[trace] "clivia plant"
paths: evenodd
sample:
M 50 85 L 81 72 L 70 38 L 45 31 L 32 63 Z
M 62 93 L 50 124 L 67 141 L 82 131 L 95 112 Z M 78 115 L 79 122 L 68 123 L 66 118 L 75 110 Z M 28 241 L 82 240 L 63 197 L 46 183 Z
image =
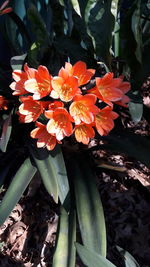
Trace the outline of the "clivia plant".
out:
M 18 8 L 18 2 L 13 0 L 13 8 L 5 8 L 9 1 L 5 1 L 0 10 L 1 14 L 8 13 L 5 21 L 6 33 L 3 33 L 10 46 L 11 56 L 11 78 L 4 82 L 6 90 L 0 90 L 1 134 L 0 146 L 2 153 L 2 163 L 8 166 L 1 174 L 1 187 L 17 159 L 17 168 L 13 175 L 9 186 L 2 200 L 0 207 L 0 224 L 3 224 L 31 181 L 35 174 L 39 173 L 47 191 L 60 206 L 60 213 L 55 252 L 53 258 L 53 267 L 74 267 L 76 260 L 76 250 L 86 266 L 102 267 L 115 266 L 106 259 L 106 233 L 103 209 L 98 190 L 95 183 L 95 175 L 91 167 L 89 143 L 94 139 L 97 143 L 96 150 L 100 147 L 99 142 L 103 136 L 106 137 L 114 127 L 114 120 L 120 116 L 115 107 L 128 108 L 129 105 L 133 117 L 137 116 L 132 111 L 136 106 L 132 101 L 131 84 L 122 74 L 117 64 L 113 71 L 113 58 L 119 57 L 119 48 L 118 30 L 112 35 L 113 30 L 119 25 L 117 18 L 120 6 L 117 1 L 57 1 L 27 1 L 20 14 L 14 13 Z M 117 136 L 112 141 L 110 148 L 120 151 L 123 147 Z M 77 215 L 82 241 L 82 245 L 76 242 L 76 217 Z M 150 163 L 144 158 L 140 158 L 148 165 Z M 15 38 L 9 39 L 13 32 Z M 115 51 L 111 53 L 112 43 Z M 121 29 L 124 35 L 126 30 Z M 129 61 L 129 65 L 132 71 L 132 66 Z M 134 9 L 139 9 L 138 4 Z M 10 23 L 14 24 L 13 30 Z M 24 17 L 25 22 L 20 18 Z M 96 13 L 100 12 L 101 16 Z

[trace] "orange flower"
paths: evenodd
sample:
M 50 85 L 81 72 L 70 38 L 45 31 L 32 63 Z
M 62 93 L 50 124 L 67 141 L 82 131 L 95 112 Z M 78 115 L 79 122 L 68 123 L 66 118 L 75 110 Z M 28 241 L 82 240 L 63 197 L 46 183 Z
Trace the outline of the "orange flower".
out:
M 10 87 L 13 91 L 14 89 L 13 95 L 20 95 L 27 94 L 28 92 L 27 90 L 26 92 L 24 85 L 27 80 L 30 79 L 34 78 L 37 71 L 36 69 L 30 68 L 29 68 L 26 63 L 24 66 L 24 71 L 18 70 L 14 70 L 12 74 L 12 76 L 15 81 L 10 84 Z
M 126 105 L 130 102 L 130 98 L 126 95 L 125 95 L 131 88 L 131 86 L 129 82 L 123 82 L 123 78 L 122 76 L 122 81 L 119 87 L 119 89 L 123 92 L 123 96 L 121 100 L 119 101 L 117 101 L 114 103 L 124 107 L 128 107 L 128 105 Z
M 93 122 L 94 120 L 94 115 L 98 113 L 99 111 L 98 107 L 95 104 L 96 100 L 96 96 L 91 94 L 86 94 L 88 95 L 78 95 L 74 97 L 74 101 L 70 106 L 70 115 L 74 118 L 75 122 L 75 124 L 79 124 L 82 122 L 89 124 Z
M 109 72 L 110 73 L 106 73 L 102 78 L 96 78 L 96 86 L 93 88 L 89 90 L 89 92 L 94 94 L 101 100 L 111 106 L 112 106 L 112 102 L 120 101 L 123 97 L 123 92 L 120 88 L 122 81 L 122 79 L 120 78 L 113 78 L 114 76 L 114 74 Z
M 75 127 L 75 137 L 78 142 L 81 142 L 86 145 L 89 143 L 90 139 L 90 138 L 94 138 L 95 134 L 94 130 L 91 125 L 85 124 L 81 123 L 83 124 L 77 125 Z
M 37 144 L 37 146 L 38 148 L 45 147 L 49 150 L 53 150 L 56 145 L 57 141 L 56 142 L 56 137 L 48 133 L 46 129 L 46 125 L 41 124 L 43 123 L 37 122 L 36 123 L 37 128 L 35 128 L 35 129 L 31 131 L 30 135 L 33 139 L 34 138 L 38 139 Z
M 51 119 L 53 115 L 54 110 L 59 107 L 64 107 L 64 106 L 63 102 L 58 101 L 54 101 L 48 105 L 48 110 L 46 110 L 44 114 L 46 117 L 46 118 Z
M 75 95 L 81 93 L 80 89 L 78 87 L 78 80 L 76 77 L 70 76 L 69 75 L 67 71 L 63 68 L 61 68 L 59 72 L 58 76 L 54 77 L 52 81 L 52 86 L 53 90 L 51 92 L 50 96 L 55 99 L 61 98 L 60 99 L 63 101 L 68 102 L 72 100 Z
M 114 118 L 115 120 L 118 116 L 118 114 L 116 112 L 112 111 L 111 107 L 108 106 L 104 108 L 98 111 L 100 112 L 95 116 L 95 125 L 98 132 L 101 136 L 106 135 L 114 128 Z
M 51 90 L 52 90 L 51 83 L 52 76 L 49 73 L 48 69 L 44 66 L 40 65 L 36 71 L 34 72 L 35 76 L 34 74 L 35 77 L 32 77 L 26 81 L 25 82 L 24 87 L 25 85 L 25 90 L 31 93 L 33 93 L 33 98 L 34 100 L 38 100 L 50 94 Z
M 16 113 L 19 117 L 20 118 L 18 118 L 20 123 L 26 123 L 26 115 L 22 115 L 21 112 L 20 114 L 18 110 Z
M 89 82 L 91 78 L 95 73 L 95 70 L 93 69 L 87 69 L 86 63 L 81 61 L 76 62 L 73 66 L 70 63 L 66 62 L 65 65 L 65 69 L 69 74 L 70 76 L 74 76 L 78 78 L 78 82 L 79 86 L 83 85 Z
M 10 7 L 5 8 L 9 3 L 11 1 L 8 0 L 6 1 L 1 5 L 0 10 L 0 15 L 6 14 L 12 12 L 12 8 Z
M 1 95 L 0 96 L 0 110 L 7 110 L 8 109 L 7 104 L 8 106 L 8 100 L 7 102 L 6 98 Z
M 33 97 L 31 96 L 27 96 L 29 97 L 22 97 L 20 98 L 23 103 L 20 105 L 19 109 L 19 113 L 25 116 L 24 119 L 22 116 L 21 118 L 22 122 L 24 120 L 25 123 L 29 123 L 33 121 L 36 121 L 39 116 L 43 113 L 44 109 L 44 107 L 43 109 L 45 103 L 43 102 L 33 100 Z
M 72 134 L 73 130 L 72 123 L 71 123 L 73 120 L 70 115 L 67 111 L 66 109 L 60 107 L 60 108 L 55 109 L 52 115 L 52 117 L 47 124 L 47 130 L 50 134 L 55 135 L 56 135 L 56 139 L 59 141 L 63 139 L 66 136 L 70 136 Z

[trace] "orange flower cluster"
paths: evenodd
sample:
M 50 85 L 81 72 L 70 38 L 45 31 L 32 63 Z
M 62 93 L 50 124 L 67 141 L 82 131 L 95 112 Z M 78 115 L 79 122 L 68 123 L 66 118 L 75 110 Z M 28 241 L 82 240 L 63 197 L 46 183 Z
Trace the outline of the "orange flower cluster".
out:
M 31 137 L 37 139 L 37 147 L 47 147 L 48 151 L 54 149 L 56 143 L 61 143 L 64 137 L 74 135 L 77 141 L 87 145 L 92 137 L 93 139 L 95 135 L 94 127 L 100 135 L 107 135 L 114 126 L 114 120 L 118 117 L 117 113 L 113 111 L 113 103 L 126 106 L 130 99 L 124 94 L 130 90 L 130 84 L 127 82 L 123 82 L 123 77 L 115 78 L 113 77 L 113 73 L 108 73 L 101 78 L 97 77 L 95 78 L 96 86 L 89 90 L 82 90 L 82 86 L 87 84 L 95 73 L 95 69 L 87 69 L 86 63 L 79 61 L 72 66 L 70 63 L 65 63 L 65 66 L 61 68 L 57 76 L 53 77 L 45 66 L 39 66 L 38 69 L 29 68 L 27 64 L 24 65 L 24 71 L 15 70 L 12 75 L 15 81 L 11 83 L 10 87 L 13 91 L 13 95 L 20 96 L 21 105 L 19 107 L 19 114 L 20 122 L 28 123 L 35 122 L 36 128 L 32 130 Z M 100 102 L 104 102 L 108 105 L 101 110 L 98 106 Z M 44 117 L 44 122 L 42 121 Z

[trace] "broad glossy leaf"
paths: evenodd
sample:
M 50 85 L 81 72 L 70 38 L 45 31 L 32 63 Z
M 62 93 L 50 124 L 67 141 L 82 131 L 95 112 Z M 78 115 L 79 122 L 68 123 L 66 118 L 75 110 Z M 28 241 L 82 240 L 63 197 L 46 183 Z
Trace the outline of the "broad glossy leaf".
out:
M 90 167 L 89 163 L 88 158 L 82 156 L 75 160 L 72 159 L 69 163 L 71 176 L 73 177 L 75 192 L 77 211 L 79 223 L 82 239 L 84 245 L 105 257 L 106 255 L 106 234 L 105 223 L 102 204 L 100 198 L 95 182 L 95 177 Z
M 12 129 L 12 114 L 13 110 L 9 115 L 8 118 L 6 118 L 3 124 L 2 133 L 1 137 L 0 138 L 0 149 L 2 152 L 6 152 L 7 147 L 10 137 Z
M 74 243 L 76 240 L 76 222 L 75 213 L 68 214 L 64 208 L 62 207 L 61 206 L 59 222 L 58 227 L 57 234 L 57 238 L 55 251 L 53 259 L 53 263 L 52 267 L 74 267 L 75 265 L 75 248 Z
M 84 264 L 89 267 L 115 267 L 115 265 L 113 264 L 104 257 L 99 254 L 95 253 L 96 252 L 91 249 L 90 249 L 85 246 L 80 245 L 82 244 L 76 243 L 76 246 L 77 252 L 79 255 Z
M 118 246 L 117 247 L 118 251 L 119 251 L 123 258 L 124 259 L 125 267 L 140 267 L 140 266 L 131 254 L 122 248 Z
M 35 174 L 37 170 L 36 169 L 31 163 L 30 159 L 28 157 L 23 163 L 15 175 L 6 192 L 0 204 L 0 225 L 2 225 L 5 221 L 17 203 L 21 197 L 23 193 L 27 187 L 32 178 Z

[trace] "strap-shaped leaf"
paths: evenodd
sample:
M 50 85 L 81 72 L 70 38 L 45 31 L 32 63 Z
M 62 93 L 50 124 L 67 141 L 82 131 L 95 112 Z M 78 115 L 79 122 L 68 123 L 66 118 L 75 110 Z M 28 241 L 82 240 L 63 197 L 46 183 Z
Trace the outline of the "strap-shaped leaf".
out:
M 13 209 L 21 197 L 26 188 L 34 175 L 35 175 L 36 171 L 36 169 L 31 163 L 30 159 L 28 157 L 23 163 L 15 175 L 8 189 L 5 194 L 3 199 L 0 205 L 0 225 L 2 225 Z
M 136 43 L 136 47 L 135 54 L 138 61 L 142 64 L 142 39 L 141 22 L 141 0 L 137 0 L 136 3 L 136 7 L 133 13 L 132 17 L 131 26 L 134 36 Z
M 56 246 L 54 255 L 53 260 L 53 267 L 74 267 L 75 265 L 75 249 L 74 245 L 76 233 L 76 221 L 75 214 L 68 215 L 68 214 L 64 208 L 62 206 L 60 212 L 61 212 L 59 220 L 58 228 L 58 232 Z
M 68 194 L 69 190 L 68 178 L 67 177 L 65 165 L 62 153 L 59 147 L 55 148 L 55 151 L 51 152 L 52 153 L 49 152 L 45 149 L 39 149 L 35 147 L 30 146 L 30 150 L 36 165 L 41 175 L 44 184 L 46 189 L 50 195 L 52 195 L 56 203 L 58 202 L 58 195 L 62 204 L 63 204 Z
M 118 246 L 117 247 L 118 251 L 119 251 L 123 258 L 124 259 L 125 267 L 140 267 L 140 266 L 131 254 L 122 248 Z
M 36 38 L 36 42 L 40 43 L 38 44 L 48 43 L 49 41 L 48 33 L 46 29 L 46 25 L 45 24 L 36 7 L 32 4 L 31 4 L 27 11 L 27 13 L 28 17 L 31 22 L 32 29 L 34 33 Z
M 79 1 L 77 0 L 71 0 L 74 10 L 76 11 L 79 16 L 81 16 L 80 8 L 79 3 Z
M 105 1 L 88 0 L 87 3 L 85 10 L 85 22 L 87 26 L 88 34 L 91 36 L 96 53 L 96 56 L 100 59 L 104 61 L 109 68 L 110 62 L 110 48 L 112 40 L 112 33 L 114 26 L 115 21 L 114 17 L 111 12 L 111 0 Z
M 24 63 L 25 59 L 27 55 L 27 53 L 17 56 L 12 57 L 10 61 L 11 66 L 13 70 L 21 70 Z
M 33 157 L 33 159 L 37 168 L 39 171 L 43 182 L 45 187 L 48 192 L 53 198 L 56 203 L 58 203 L 58 191 L 57 176 L 57 172 L 55 168 L 52 164 L 51 162 L 51 158 L 47 150 L 42 148 L 43 149 L 39 149 L 31 146 L 30 149 L 30 151 Z
M 76 250 L 75 246 L 76 238 L 76 215 L 75 211 L 71 212 L 70 211 L 69 218 L 69 229 L 68 246 L 68 252 L 69 250 L 68 256 L 67 267 L 73 267 L 75 266 L 76 256 Z
M 84 264 L 89 267 L 115 267 L 115 265 L 113 264 L 104 257 L 96 253 L 85 246 L 83 246 L 78 243 L 76 243 L 76 246 L 77 252 L 79 255 Z
M 49 156 L 50 156 L 51 165 L 52 165 L 55 171 L 55 173 L 58 185 L 58 192 L 59 198 L 61 202 L 61 204 L 64 204 L 64 202 L 68 196 L 69 192 L 69 186 L 67 173 L 65 164 L 63 155 L 61 149 L 60 145 L 56 146 L 54 150 L 51 152 Z
M 6 152 L 7 147 L 10 137 L 12 129 L 12 123 L 11 125 L 12 117 L 12 112 L 14 111 L 11 111 L 11 113 L 9 115 L 5 120 L 3 125 L 2 134 L 0 140 L 0 150 L 2 150 L 2 152 Z
M 76 203 L 79 223 L 82 239 L 84 245 L 105 257 L 106 257 L 106 236 L 105 223 L 102 204 L 100 198 L 95 182 L 95 178 L 90 166 L 88 159 L 85 157 L 78 157 L 78 162 L 72 159 L 70 166 L 71 170 L 71 174 L 74 180 L 75 190 Z

